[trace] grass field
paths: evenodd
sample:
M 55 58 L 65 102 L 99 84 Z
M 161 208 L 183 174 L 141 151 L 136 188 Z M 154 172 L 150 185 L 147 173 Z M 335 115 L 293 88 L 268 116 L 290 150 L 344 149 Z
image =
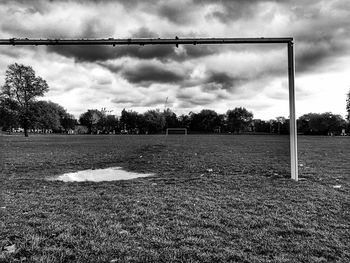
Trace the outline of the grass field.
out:
M 288 136 L 206 135 L 171 136 L 49 136 L 25 137 L 18 136 L 0 136 L 1 157 L 0 262 L 334 262 L 350 262 L 350 137 L 299 137 L 299 152 L 300 176 L 306 179 L 296 183 L 289 179 L 289 140 Z M 131 171 L 156 173 L 156 177 L 142 178 L 127 181 L 68 183 L 45 180 L 50 177 L 63 173 L 92 168 L 104 168 L 118 165 Z

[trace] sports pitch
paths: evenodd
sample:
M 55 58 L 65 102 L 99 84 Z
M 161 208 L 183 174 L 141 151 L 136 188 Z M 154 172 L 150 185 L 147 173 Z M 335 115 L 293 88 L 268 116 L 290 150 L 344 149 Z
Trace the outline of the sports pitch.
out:
M 289 137 L 269 135 L 235 135 L 113 136 L 33 136 L 26 138 L 19 136 L 0 136 L 1 155 L 0 262 L 210 262 L 350 262 L 350 137 L 298 137 L 298 145 L 300 181 L 296 182 L 290 179 L 289 162 Z M 49 177 L 80 170 L 105 168 L 119 165 L 128 171 L 152 173 L 156 176 L 123 181 L 103 182 L 72 182 L 48 181 Z

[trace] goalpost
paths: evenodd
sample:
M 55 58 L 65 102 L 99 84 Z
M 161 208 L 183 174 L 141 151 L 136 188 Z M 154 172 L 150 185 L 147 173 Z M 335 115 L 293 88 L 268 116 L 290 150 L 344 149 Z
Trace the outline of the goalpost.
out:
M 288 70 L 289 98 L 290 124 L 290 152 L 291 174 L 291 178 L 298 181 L 298 169 L 297 146 L 297 132 L 295 110 L 295 67 L 294 48 L 293 37 L 276 38 L 186 38 L 180 39 L 177 37 L 174 39 L 160 39 L 162 38 L 150 39 L 139 38 L 135 39 L 116 39 L 112 38 L 104 39 L 26 39 L 0 39 L 0 45 L 49 45 L 110 45 L 114 46 L 119 45 L 167 45 L 171 44 L 175 46 L 188 44 L 192 45 L 203 44 L 287 44 Z
M 182 134 L 187 135 L 187 128 L 167 128 L 166 131 L 166 135 L 173 134 Z M 173 132 L 175 133 L 172 133 Z

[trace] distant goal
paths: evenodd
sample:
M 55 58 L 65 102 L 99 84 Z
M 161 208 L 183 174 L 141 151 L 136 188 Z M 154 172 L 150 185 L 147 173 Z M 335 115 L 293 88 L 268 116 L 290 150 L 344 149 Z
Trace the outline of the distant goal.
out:
M 166 131 L 166 135 L 187 135 L 187 128 L 167 128 Z

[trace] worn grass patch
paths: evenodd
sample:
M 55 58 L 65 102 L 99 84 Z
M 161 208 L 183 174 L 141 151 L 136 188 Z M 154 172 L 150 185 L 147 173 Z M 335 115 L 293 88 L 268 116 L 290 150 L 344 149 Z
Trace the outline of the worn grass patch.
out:
M 326 137 L 299 137 L 300 173 L 306 180 L 297 183 L 289 179 L 289 139 L 283 136 L 202 136 L 34 136 L 27 138 L 15 136 L 0 136 L 1 155 L 0 262 L 208 262 L 350 262 L 350 190 L 350 161 L 350 138 Z M 157 173 L 155 177 L 134 179 L 130 181 L 67 183 L 45 179 L 63 173 L 92 168 L 104 168 L 118 165 L 130 171 Z

